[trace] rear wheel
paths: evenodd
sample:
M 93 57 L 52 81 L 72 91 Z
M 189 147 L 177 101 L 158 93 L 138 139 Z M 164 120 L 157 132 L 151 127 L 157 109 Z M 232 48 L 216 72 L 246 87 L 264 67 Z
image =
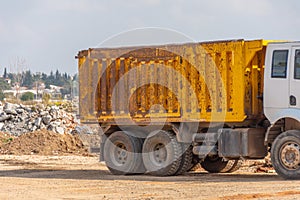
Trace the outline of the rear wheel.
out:
M 204 160 L 204 161 L 200 163 L 202 168 L 211 173 L 230 173 L 235 171 L 239 169 L 241 166 L 243 162 L 242 160 L 234 160 L 224 161 L 223 158 L 222 158 L 218 156 L 207 156 Z
M 296 131 L 288 131 L 284 133 L 283 133 L 276 138 L 272 145 L 271 154 L 271 156 L 272 164 L 276 171 L 279 175 L 286 179 L 300 179 L 300 132 Z
M 143 161 L 147 170 L 149 174 L 157 176 L 168 176 L 175 175 L 178 170 L 180 166 L 182 157 L 181 158 L 182 150 L 182 146 L 178 143 L 175 135 L 171 133 L 166 131 L 161 130 L 159 131 L 155 131 L 151 133 L 146 139 L 143 146 Z
M 175 174 L 178 175 L 180 175 L 186 172 L 191 169 L 191 166 L 193 166 L 193 162 L 192 164 L 193 158 L 193 153 L 192 151 L 193 147 L 189 144 L 182 144 L 183 153 L 181 157 L 182 157 L 181 159 L 181 163 L 179 167 L 179 168 Z
M 226 168 L 221 171 L 221 173 L 231 173 L 237 171 L 243 164 L 243 160 L 239 160 L 241 159 L 237 160 L 230 160 L 226 162 L 228 162 Z
M 118 131 L 111 134 L 106 141 L 104 147 L 104 159 L 108 168 L 112 174 L 120 175 L 133 174 L 141 174 L 145 172 L 145 170 L 142 159 L 142 140 L 138 138 L 132 136 L 126 133 L 127 132 Z

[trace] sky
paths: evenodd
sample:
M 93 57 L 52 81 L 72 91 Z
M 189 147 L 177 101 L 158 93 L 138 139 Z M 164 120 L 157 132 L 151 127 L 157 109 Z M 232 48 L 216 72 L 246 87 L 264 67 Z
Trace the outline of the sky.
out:
M 18 72 L 24 70 L 49 73 L 57 70 L 74 75 L 77 71 L 77 61 L 75 57 L 80 50 L 109 44 L 108 40 L 132 30 L 139 30 L 151 27 L 158 29 L 173 31 L 179 33 L 187 38 L 198 42 L 216 40 L 239 39 L 268 39 L 291 40 L 300 40 L 300 19 L 299 15 L 300 1 L 296 0 L 202 0 L 25 0 L 0 0 L 0 74 L 7 68 L 8 72 Z M 160 34 L 153 35 L 141 38 L 151 38 L 150 43 L 161 43 Z M 120 46 L 125 43 L 115 39 L 113 43 L 120 42 Z M 178 40 L 171 37 L 166 41 L 172 43 L 172 39 Z M 138 40 L 136 44 L 142 43 L 144 40 Z

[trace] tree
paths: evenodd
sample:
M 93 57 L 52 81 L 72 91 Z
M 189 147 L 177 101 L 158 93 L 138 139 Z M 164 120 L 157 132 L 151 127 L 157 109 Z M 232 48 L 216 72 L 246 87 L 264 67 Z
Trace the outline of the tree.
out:
M 0 79 L 0 90 L 10 90 L 11 88 L 11 86 L 7 83 L 5 79 L 1 78 Z
M 33 82 L 34 82 L 33 77 L 30 70 L 27 70 L 24 75 L 22 86 L 29 87 L 27 88 L 32 88 Z
M 24 92 L 26 93 L 22 94 L 21 99 L 23 101 L 29 101 L 34 99 L 34 93 L 30 92 Z
M 6 79 L 7 77 L 7 70 L 5 66 L 4 71 L 3 78 Z

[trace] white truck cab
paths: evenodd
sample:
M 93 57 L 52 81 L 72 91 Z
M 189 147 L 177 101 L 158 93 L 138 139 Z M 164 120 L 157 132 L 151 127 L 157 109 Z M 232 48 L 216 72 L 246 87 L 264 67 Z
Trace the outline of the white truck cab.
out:
M 270 125 L 267 131 L 265 139 L 265 144 L 271 146 L 271 153 L 272 163 L 277 173 L 286 178 L 295 179 L 300 177 L 300 43 L 296 42 L 286 42 L 282 43 L 270 43 L 267 47 L 265 63 L 264 86 L 264 113 L 270 122 Z
M 272 124 L 283 118 L 292 118 L 300 122 L 300 43 L 270 43 L 267 48 L 266 57 L 264 81 L 264 112 L 266 116 Z

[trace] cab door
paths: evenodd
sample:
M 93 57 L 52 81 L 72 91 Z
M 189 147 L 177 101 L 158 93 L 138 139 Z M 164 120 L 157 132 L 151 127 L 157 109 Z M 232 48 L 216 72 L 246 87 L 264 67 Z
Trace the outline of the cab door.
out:
M 300 109 L 300 46 L 296 46 L 292 47 L 291 63 L 290 80 L 290 88 L 289 105 L 291 108 L 295 108 Z
M 290 47 L 284 44 L 270 44 L 267 49 L 265 69 L 264 96 L 264 104 L 265 114 L 273 115 L 272 113 L 276 112 L 276 110 L 280 109 L 289 108 L 289 80 L 290 76 L 289 71 L 290 71 L 289 67 L 289 63 Z

